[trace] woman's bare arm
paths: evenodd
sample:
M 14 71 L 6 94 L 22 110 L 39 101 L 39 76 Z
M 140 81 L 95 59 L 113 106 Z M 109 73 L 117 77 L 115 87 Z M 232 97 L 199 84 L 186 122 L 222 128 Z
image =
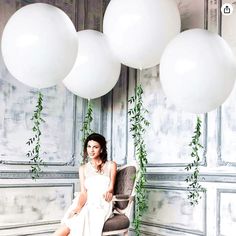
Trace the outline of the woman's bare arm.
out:
M 117 170 L 117 164 L 113 161 L 112 160 L 111 165 L 110 181 L 110 183 L 109 187 L 107 191 L 104 195 L 104 197 L 106 201 L 110 201 L 112 200 L 114 188 L 116 176 Z
M 81 166 L 80 166 L 79 170 L 80 184 L 80 194 L 78 200 L 77 207 L 71 212 L 71 216 L 72 216 L 80 212 L 80 211 L 86 202 L 87 200 L 87 191 L 84 185 L 84 179 L 85 181 L 84 173 L 85 165 Z

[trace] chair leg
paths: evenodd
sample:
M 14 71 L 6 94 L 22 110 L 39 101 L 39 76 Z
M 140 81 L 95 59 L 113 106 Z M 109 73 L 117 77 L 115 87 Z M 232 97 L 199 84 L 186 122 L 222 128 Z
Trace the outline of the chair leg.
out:
M 128 229 L 125 233 L 124 231 L 124 236 L 128 236 Z

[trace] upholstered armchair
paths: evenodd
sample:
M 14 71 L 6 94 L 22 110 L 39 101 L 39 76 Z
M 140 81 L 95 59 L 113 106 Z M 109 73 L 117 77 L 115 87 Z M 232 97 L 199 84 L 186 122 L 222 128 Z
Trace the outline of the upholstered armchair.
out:
M 136 181 L 137 167 L 136 163 L 123 166 L 118 169 L 116 179 L 113 200 L 113 211 L 114 215 L 107 220 L 104 225 L 103 230 L 103 235 L 109 235 L 124 234 L 124 236 L 128 236 L 128 230 L 130 225 L 131 209 L 135 194 L 135 187 Z

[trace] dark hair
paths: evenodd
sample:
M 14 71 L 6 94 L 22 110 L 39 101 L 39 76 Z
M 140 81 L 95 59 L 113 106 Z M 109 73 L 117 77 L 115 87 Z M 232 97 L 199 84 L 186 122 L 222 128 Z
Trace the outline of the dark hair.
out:
M 87 146 L 89 141 L 95 141 L 99 143 L 101 147 L 101 152 L 100 157 L 102 161 L 102 164 L 106 162 L 107 160 L 107 152 L 106 141 L 105 137 L 100 134 L 96 133 L 93 133 L 89 135 L 86 139 L 84 143 L 84 153 L 83 162 L 85 163 L 89 162 L 88 161 Z

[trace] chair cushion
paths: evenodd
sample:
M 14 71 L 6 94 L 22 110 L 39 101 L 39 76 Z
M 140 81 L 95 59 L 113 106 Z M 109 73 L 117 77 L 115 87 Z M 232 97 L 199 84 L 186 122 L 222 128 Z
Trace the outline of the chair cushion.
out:
M 106 221 L 103 228 L 103 232 L 113 231 L 116 230 L 120 230 L 128 228 L 130 224 L 130 222 L 127 216 L 126 215 L 118 214 L 114 214 L 114 216 L 113 216 Z
M 115 195 L 128 195 L 130 196 L 132 192 L 135 179 L 136 172 L 136 168 L 133 166 L 127 166 L 126 168 L 122 169 L 117 172 L 114 194 Z M 128 201 L 123 201 L 125 202 L 116 202 L 115 204 L 115 208 L 124 209 L 127 207 L 128 203 Z

